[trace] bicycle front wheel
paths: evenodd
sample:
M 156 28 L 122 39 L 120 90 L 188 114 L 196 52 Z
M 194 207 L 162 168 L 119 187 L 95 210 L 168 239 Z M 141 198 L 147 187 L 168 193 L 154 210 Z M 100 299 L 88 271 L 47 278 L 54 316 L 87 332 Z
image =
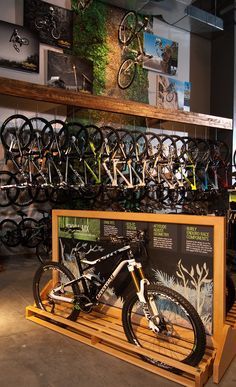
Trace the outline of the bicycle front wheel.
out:
M 79 309 L 75 309 L 75 301 L 80 292 L 77 283 L 73 283 L 72 285 L 63 287 L 66 283 L 75 279 L 73 275 L 66 267 L 61 264 L 56 262 L 51 262 L 49 261 L 39 267 L 34 276 L 33 283 L 33 293 L 36 305 L 39 308 L 55 315 L 69 319 L 75 321 L 79 313 Z M 58 297 L 57 301 L 51 297 L 54 288 L 58 289 L 61 285 L 61 290 L 54 291 Z M 59 296 L 70 299 L 72 302 L 66 302 L 59 298 Z
M 139 300 L 135 292 L 131 293 L 124 305 L 122 312 L 122 318 L 124 330 L 128 341 L 145 349 L 151 350 L 157 354 L 163 355 L 169 358 L 194 366 L 198 364 L 204 355 L 206 343 L 206 337 L 203 324 L 199 316 L 193 306 L 182 296 L 173 290 L 160 285 L 152 285 L 147 286 L 146 296 L 150 304 L 154 302 L 159 315 L 151 316 L 151 321 L 155 324 L 156 332 L 149 328 L 148 321 L 144 314 L 143 305 Z M 155 365 L 170 369 L 173 368 L 146 356 L 140 356 L 145 360 Z
M 127 89 L 132 83 L 135 77 L 137 69 L 137 65 L 133 59 L 126 59 L 121 65 L 119 69 L 117 78 L 118 86 L 122 89 Z
M 131 41 L 134 38 L 138 22 L 137 14 L 133 11 L 128 11 L 124 16 L 121 21 L 118 31 L 118 38 L 121 44 L 128 45 Z

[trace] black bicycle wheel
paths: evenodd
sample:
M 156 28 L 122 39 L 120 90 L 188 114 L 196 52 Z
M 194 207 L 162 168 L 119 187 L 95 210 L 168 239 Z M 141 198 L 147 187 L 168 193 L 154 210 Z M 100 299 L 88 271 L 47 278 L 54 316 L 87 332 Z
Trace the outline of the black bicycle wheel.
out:
M 0 171 L 0 207 L 6 207 L 13 204 L 16 201 L 19 194 L 19 183 L 16 177 L 11 173 L 7 171 Z
M 148 146 L 147 138 L 144 132 L 137 130 L 132 131 L 132 133 L 134 140 L 134 148 L 133 153 L 137 160 L 139 160 L 147 154 Z
M 35 247 L 42 241 L 43 237 L 43 228 L 39 226 L 41 225 L 35 219 L 31 218 L 24 218 L 19 224 L 19 228 L 21 236 L 21 241 L 22 245 L 30 248 L 34 248 Z
M 19 114 L 15 114 L 7 118 L 4 122 L 1 127 L 0 135 L 2 143 L 5 149 L 9 150 L 12 152 L 19 152 L 19 151 L 27 148 L 30 143 L 33 136 L 33 128 L 31 123 L 29 119 L 23 115 Z
M 60 39 L 61 33 L 61 32 L 58 27 L 53 27 L 51 30 L 51 34 L 52 38 L 56 40 Z
M 132 132 L 126 129 L 118 129 L 117 131 L 119 138 L 119 151 L 120 159 L 126 159 L 131 157 L 134 150 L 135 145 L 134 140 L 134 136 L 133 138 Z
M 118 147 L 119 143 L 119 136 L 117 132 L 113 127 L 105 125 L 99 128 L 102 130 L 104 142 L 103 140 L 103 151 L 102 153 L 103 157 L 112 157 L 115 153 Z
M 52 242 L 50 238 L 49 239 L 41 241 L 36 247 L 36 255 L 40 262 L 43 264 L 47 261 L 51 260 L 52 258 Z
M 158 315 L 152 315 L 151 309 L 147 312 L 151 314 L 150 322 L 155 324 L 155 329 L 149 328 L 149 323 L 145 316 L 143 304 L 139 301 L 136 292 L 131 293 L 125 302 L 122 312 L 122 320 L 125 333 L 129 342 L 144 348 L 190 365 L 195 366 L 200 362 L 205 352 L 206 340 L 206 336 L 203 324 L 199 316 L 193 306 L 182 296 L 173 290 L 160 285 L 148 285 L 145 293 L 148 300 L 149 304 L 155 303 Z M 140 356 L 145 360 L 156 365 L 166 367 L 166 365 L 146 356 Z
M 235 301 L 236 294 L 235 285 L 233 280 L 229 272 L 227 270 L 226 275 L 226 314 L 228 313 L 233 306 Z
M 39 16 L 37 18 L 36 16 L 34 23 L 37 30 L 43 29 L 44 28 L 46 24 L 45 23 L 45 19 L 43 17 Z
M 33 135 L 32 140 L 30 144 L 30 148 L 34 151 L 39 152 L 39 154 L 43 153 L 46 149 L 48 149 L 50 145 L 53 140 L 53 129 L 49 122 L 45 119 L 42 117 L 37 117 L 39 116 L 30 118 L 30 122 L 31 122 L 33 129 Z
M 53 300 L 49 293 L 53 292 L 53 289 L 58 287 L 66 283 L 75 279 L 73 275 L 66 267 L 59 263 L 47 261 L 44 265 L 40 266 L 36 272 L 33 279 L 33 293 L 35 302 L 38 308 L 39 308 L 55 315 L 69 319 L 75 321 L 79 314 L 79 309 L 75 309 L 75 302 L 77 297 L 80 293 L 77 283 L 74 283 L 68 287 L 64 286 L 60 293 L 59 290 L 55 292 L 58 296 L 62 294 L 63 296 L 71 299 L 71 303 L 58 300 Z
M 121 65 L 118 71 L 117 80 L 118 86 L 122 89 L 126 89 L 130 87 L 135 77 L 137 69 L 137 65 L 134 59 L 128 58 L 130 59 L 126 59 Z
M 4 220 L 0 222 L 0 239 L 3 244 L 8 247 L 15 247 L 19 245 L 20 241 L 20 234 L 17 223 L 13 220 L 9 219 L 4 219 Z
M 123 17 L 120 24 L 118 31 L 118 36 L 119 42 L 125 45 L 127 45 L 130 43 L 134 36 L 137 28 L 138 20 L 137 14 L 133 11 L 128 11 Z
M 197 141 L 194 139 L 190 137 L 185 136 L 181 138 L 185 141 L 185 145 L 182 154 L 187 163 L 191 164 L 195 162 L 198 158 L 199 151 Z
M 14 176 L 16 176 L 16 180 L 18 181 L 18 185 L 19 189 L 18 190 L 18 194 L 15 200 L 14 199 L 14 204 L 20 207 L 23 207 L 28 206 L 33 203 L 33 199 L 31 195 L 31 189 L 26 176 L 21 174 L 22 173 L 18 173 Z
M 33 202 L 38 203 L 44 203 L 48 201 L 49 199 L 48 190 L 46 184 L 48 183 L 44 180 L 48 177 L 45 176 L 45 178 L 39 173 L 32 177 L 32 184 L 29 188 L 29 194 L 33 201 Z
M 51 126 L 53 130 L 53 139 L 50 145 L 50 147 L 51 151 L 60 153 L 60 151 L 64 149 L 68 144 L 69 139 L 69 135 L 67 127 L 67 124 L 61 120 L 57 119 L 53 120 L 52 119 L 49 123 Z M 43 132 L 45 132 L 46 129 L 47 131 L 47 126 L 46 126 Z
M 69 137 L 69 147 L 68 147 L 70 157 L 82 157 L 84 154 L 88 144 L 88 133 L 87 131 L 81 123 L 72 121 L 71 122 L 67 122 L 67 126 Z
M 103 135 L 101 130 L 98 126 L 94 125 L 87 125 L 83 127 L 87 132 L 88 136 L 88 140 L 87 145 L 85 152 L 86 155 L 96 155 L 97 152 L 101 149 L 103 142 Z
M 29 40 L 26 38 L 22 38 L 21 41 L 23 45 L 29 45 Z

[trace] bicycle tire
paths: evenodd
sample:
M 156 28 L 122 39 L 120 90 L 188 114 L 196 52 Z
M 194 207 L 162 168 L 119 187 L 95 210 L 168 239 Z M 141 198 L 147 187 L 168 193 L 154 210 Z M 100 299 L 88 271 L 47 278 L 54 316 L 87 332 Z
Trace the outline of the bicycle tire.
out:
M 57 301 L 53 301 L 50 298 L 49 293 L 53 288 L 53 280 L 57 281 L 57 285 L 62 282 L 73 281 L 75 278 L 71 272 L 66 267 L 59 263 L 49 261 L 40 266 L 36 272 L 33 279 L 33 293 L 35 302 L 37 307 L 58 316 L 66 318 L 70 320 L 75 321 L 78 316 L 80 311 L 75 308 L 75 302 L 77 297 L 80 293 L 79 289 L 78 284 L 74 282 L 71 286 L 69 290 L 64 289 L 63 296 L 71 296 L 72 300 L 73 300 L 71 304 L 63 302 Z M 57 276 L 58 274 L 58 278 L 54 278 Z
M 101 130 L 98 126 L 94 125 L 85 125 L 84 128 L 87 131 L 88 135 L 88 141 L 87 146 L 85 151 L 85 155 L 96 155 L 97 152 L 101 149 L 103 142 L 103 135 Z
M 34 143 L 35 145 L 35 150 L 39 152 L 39 153 L 43 153 L 45 150 L 49 148 L 51 143 L 53 140 L 53 129 L 49 122 L 45 118 L 37 116 L 29 119 L 32 125 L 33 129 L 33 135 L 32 142 L 33 144 L 30 144 L 31 150 L 32 148 L 34 149 Z
M 38 30 L 43 29 L 45 26 L 45 19 L 43 17 L 39 16 L 37 17 L 36 18 L 34 22 L 35 28 Z
M 42 241 L 43 237 L 43 233 L 42 228 L 40 228 L 39 222 L 32 218 L 25 218 L 19 222 L 19 229 L 21 237 L 21 244 L 29 248 L 34 248 Z
M 33 175 L 32 180 L 32 185 L 33 186 L 29 187 L 29 195 L 32 199 L 34 203 L 44 203 L 48 201 L 49 197 L 47 187 L 45 186 L 46 182 L 42 175 L 40 173 L 36 173 L 38 174 Z
M 60 39 L 61 34 L 60 30 L 56 27 L 53 27 L 51 30 L 51 34 L 52 38 L 56 40 Z
M 117 133 L 119 137 L 119 148 L 120 158 L 125 160 L 131 157 L 135 147 L 134 138 L 131 131 L 130 131 L 126 129 L 117 129 Z
M 122 89 L 126 89 L 130 87 L 134 80 L 137 70 L 137 64 L 133 59 L 129 58 L 122 62 L 118 71 L 117 80 L 118 86 Z
M 158 325 L 159 332 L 155 333 L 149 328 L 146 318 L 144 318 L 142 309 L 136 293 L 133 291 L 125 301 L 122 312 L 122 320 L 125 333 L 128 341 L 140 347 L 147 349 L 153 344 L 153 351 L 190 365 L 195 366 L 200 362 L 205 352 L 206 342 L 206 336 L 203 324 L 199 316 L 193 306 L 181 295 L 171 289 L 161 285 L 152 284 L 147 286 L 145 293 L 148 298 L 156 297 L 155 302 L 160 302 L 157 306 L 160 321 Z M 140 355 L 144 360 L 155 365 L 166 368 L 166 365 L 146 356 Z M 181 331 L 185 334 L 184 338 L 180 336 Z M 156 344 L 152 343 L 152 338 L 156 340 Z M 155 316 L 153 316 L 152 321 L 155 321 Z M 171 316 L 174 321 L 170 322 Z M 185 347 L 186 341 L 189 343 Z M 144 327 L 147 323 L 147 329 Z
M 67 127 L 67 124 L 63 121 L 59 119 L 54 119 L 49 122 L 53 130 L 53 139 L 50 145 L 50 149 L 52 152 L 56 152 L 60 153 L 60 151 L 64 149 L 68 144 L 69 139 L 69 135 Z
M 138 23 L 138 18 L 136 12 L 132 11 L 128 11 L 123 17 L 121 20 L 120 25 L 118 31 L 118 39 L 121 44 L 128 45 L 131 41 L 134 38 Z
M 17 224 L 14 220 L 8 219 L 4 219 L 4 220 L 0 222 L 0 239 L 3 244 L 8 247 L 15 247 L 19 245 L 20 243 L 20 234 L 19 229 Z
M 26 182 L 26 177 L 20 173 L 16 173 L 15 176 L 15 177 L 18 182 L 18 194 L 15 200 L 14 199 L 14 204 L 20 207 L 23 207 L 28 206 L 33 203 L 33 199 L 30 192 L 31 188 L 27 180 Z
M 5 149 L 9 150 L 12 152 L 18 152 L 27 148 L 31 141 L 33 134 L 33 128 L 31 123 L 29 119 L 23 115 L 19 114 L 15 114 L 7 118 L 3 123 L 1 127 L 0 135 L 2 143 Z M 24 128 L 24 136 L 22 130 L 21 136 L 19 135 L 21 128 Z
M 102 131 L 104 140 L 103 147 L 104 151 L 102 154 L 105 158 L 108 157 L 112 157 L 116 151 L 118 147 L 119 143 L 119 136 L 117 132 L 113 127 L 107 125 L 100 127 L 101 131 Z
M 36 247 L 36 255 L 39 261 L 43 264 L 48 261 L 51 260 L 52 256 L 52 252 L 51 239 L 49 242 L 47 238 L 47 240 L 42 240 Z
M 19 194 L 19 183 L 15 175 L 10 172 L 6 171 L 0 171 L 0 207 L 6 207 L 13 204 L 16 201 Z
M 133 153 L 134 151 L 134 156 L 136 156 L 137 160 L 139 160 L 147 155 L 148 145 L 148 143 L 147 138 L 145 133 L 139 130 L 135 130 L 131 132 L 134 139 L 134 148 Z
M 70 152 L 70 156 L 74 157 L 83 157 L 83 156 L 88 145 L 88 133 L 87 131 L 81 123 L 72 121 L 67 123 L 67 126 L 70 140 L 69 142 L 73 151 L 72 150 L 71 148 Z
M 22 40 L 21 40 L 23 45 L 29 45 L 29 40 L 26 38 L 22 38 Z

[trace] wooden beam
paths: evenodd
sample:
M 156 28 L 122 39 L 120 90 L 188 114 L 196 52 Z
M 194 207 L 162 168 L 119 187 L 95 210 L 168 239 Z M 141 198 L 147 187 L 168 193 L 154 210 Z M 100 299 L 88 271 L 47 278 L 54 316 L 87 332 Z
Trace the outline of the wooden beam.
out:
M 105 96 L 97 96 L 83 93 L 48 87 L 48 86 L 0 77 L 0 94 L 25 98 L 34 100 L 71 106 L 77 106 L 83 108 L 135 116 L 150 118 L 161 120 L 186 123 L 189 124 L 232 130 L 232 119 L 198 113 L 166 110 L 158 108 L 150 105 L 132 101 L 118 99 Z

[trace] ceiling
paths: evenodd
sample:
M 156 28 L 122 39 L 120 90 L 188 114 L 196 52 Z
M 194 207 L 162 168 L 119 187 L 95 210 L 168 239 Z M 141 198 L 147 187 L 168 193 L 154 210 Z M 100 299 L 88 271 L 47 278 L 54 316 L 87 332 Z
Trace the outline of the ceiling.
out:
M 209 39 L 211 38 L 214 32 L 223 30 L 223 20 L 214 13 L 206 11 L 194 5 L 192 0 L 100 0 L 102 1 L 124 9 L 135 11 L 142 14 L 159 17 L 159 19 L 171 25 L 202 36 Z

